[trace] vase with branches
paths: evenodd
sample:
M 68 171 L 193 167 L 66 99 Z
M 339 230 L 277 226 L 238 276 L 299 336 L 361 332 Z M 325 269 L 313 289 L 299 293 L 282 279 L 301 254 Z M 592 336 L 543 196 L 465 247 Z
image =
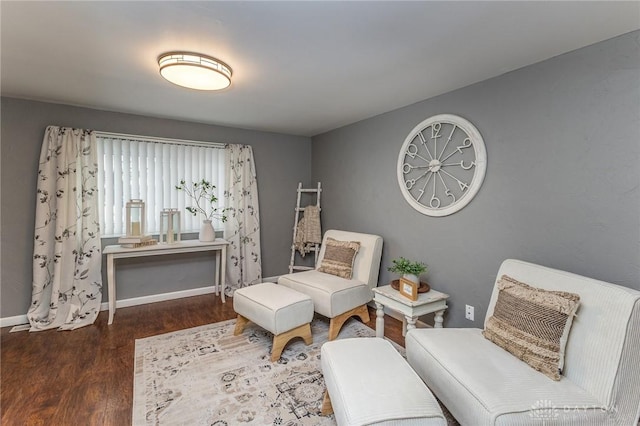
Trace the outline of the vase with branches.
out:
M 203 221 L 199 236 L 200 241 L 213 241 L 215 238 L 215 232 L 211 223 L 214 218 L 226 223 L 227 218 L 226 213 L 228 208 L 220 208 L 217 206 L 218 198 L 216 195 L 216 186 L 204 179 L 187 184 L 183 178 L 175 188 L 180 191 L 182 191 L 191 199 L 193 204 L 185 209 L 194 216 L 201 215 Z

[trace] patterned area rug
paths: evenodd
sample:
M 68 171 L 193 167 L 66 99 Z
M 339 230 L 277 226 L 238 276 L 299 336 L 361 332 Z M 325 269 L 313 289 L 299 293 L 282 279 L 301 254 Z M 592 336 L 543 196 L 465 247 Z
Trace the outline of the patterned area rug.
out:
M 241 424 L 260 425 L 336 425 L 334 416 L 320 416 L 320 409 L 325 388 L 319 360 L 321 346 L 328 338 L 328 322 L 315 318 L 312 324 L 313 344 L 308 346 L 299 338 L 289 342 L 277 364 L 269 362 L 273 335 L 250 323 L 239 337 L 233 336 L 235 320 L 227 321 L 136 340 L 135 355 L 133 425 L 199 425 L 228 426 Z M 358 337 L 374 337 L 375 331 L 352 318 L 342 329 L 339 338 Z M 451 418 L 449 425 L 458 424 Z M 402 354 L 404 349 L 396 345 Z

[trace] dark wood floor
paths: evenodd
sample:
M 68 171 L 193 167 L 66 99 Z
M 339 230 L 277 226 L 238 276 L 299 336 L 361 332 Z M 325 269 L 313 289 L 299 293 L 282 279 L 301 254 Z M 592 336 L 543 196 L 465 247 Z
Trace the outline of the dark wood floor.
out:
M 18 425 L 131 425 L 135 339 L 141 338 L 235 318 L 231 298 L 223 305 L 218 297 L 210 294 L 200 296 L 119 309 L 111 326 L 107 325 L 108 313 L 104 311 L 100 313 L 94 325 L 73 331 L 59 332 L 55 330 L 35 333 L 24 332 L 10 333 L 10 326 L 0 330 L 1 367 L 0 372 L 0 422 L 3 426 Z M 385 316 L 385 335 L 404 347 L 400 321 Z M 370 327 L 375 329 L 375 312 L 370 309 Z

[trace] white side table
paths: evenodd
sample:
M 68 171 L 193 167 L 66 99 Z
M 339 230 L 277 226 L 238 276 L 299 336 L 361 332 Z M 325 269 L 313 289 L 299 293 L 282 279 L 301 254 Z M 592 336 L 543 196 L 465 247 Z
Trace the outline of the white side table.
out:
M 414 328 L 418 317 L 435 312 L 435 321 L 434 328 L 443 328 L 443 315 L 447 307 L 446 301 L 450 296 L 432 289 L 425 293 L 420 293 L 417 300 L 413 301 L 407 298 L 402 295 L 390 285 L 380 287 L 374 288 L 374 300 L 377 309 L 376 328 L 376 337 L 384 337 L 384 308 L 385 306 L 404 315 L 406 319 L 406 329 L 403 324 L 403 337 L 406 333 L 406 331 Z

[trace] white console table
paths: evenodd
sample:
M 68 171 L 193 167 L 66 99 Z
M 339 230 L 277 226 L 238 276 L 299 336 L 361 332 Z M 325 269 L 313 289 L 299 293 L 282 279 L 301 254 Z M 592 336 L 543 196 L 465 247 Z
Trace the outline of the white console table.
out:
M 109 317 L 108 324 L 112 324 L 116 308 L 116 291 L 115 268 L 115 259 L 176 254 L 207 251 L 215 251 L 216 273 L 214 280 L 214 286 L 215 294 L 221 293 L 222 302 L 225 303 L 224 284 L 226 269 L 226 253 L 229 242 L 223 239 L 218 238 L 211 242 L 201 242 L 197 240 L 187 240 L 169 244 L 165 243 L 136 248 L 124 248 L 119 245 L 111 245 L 104 248 L 103 252 L 107 257 L 108 305 L 109 303 Z

